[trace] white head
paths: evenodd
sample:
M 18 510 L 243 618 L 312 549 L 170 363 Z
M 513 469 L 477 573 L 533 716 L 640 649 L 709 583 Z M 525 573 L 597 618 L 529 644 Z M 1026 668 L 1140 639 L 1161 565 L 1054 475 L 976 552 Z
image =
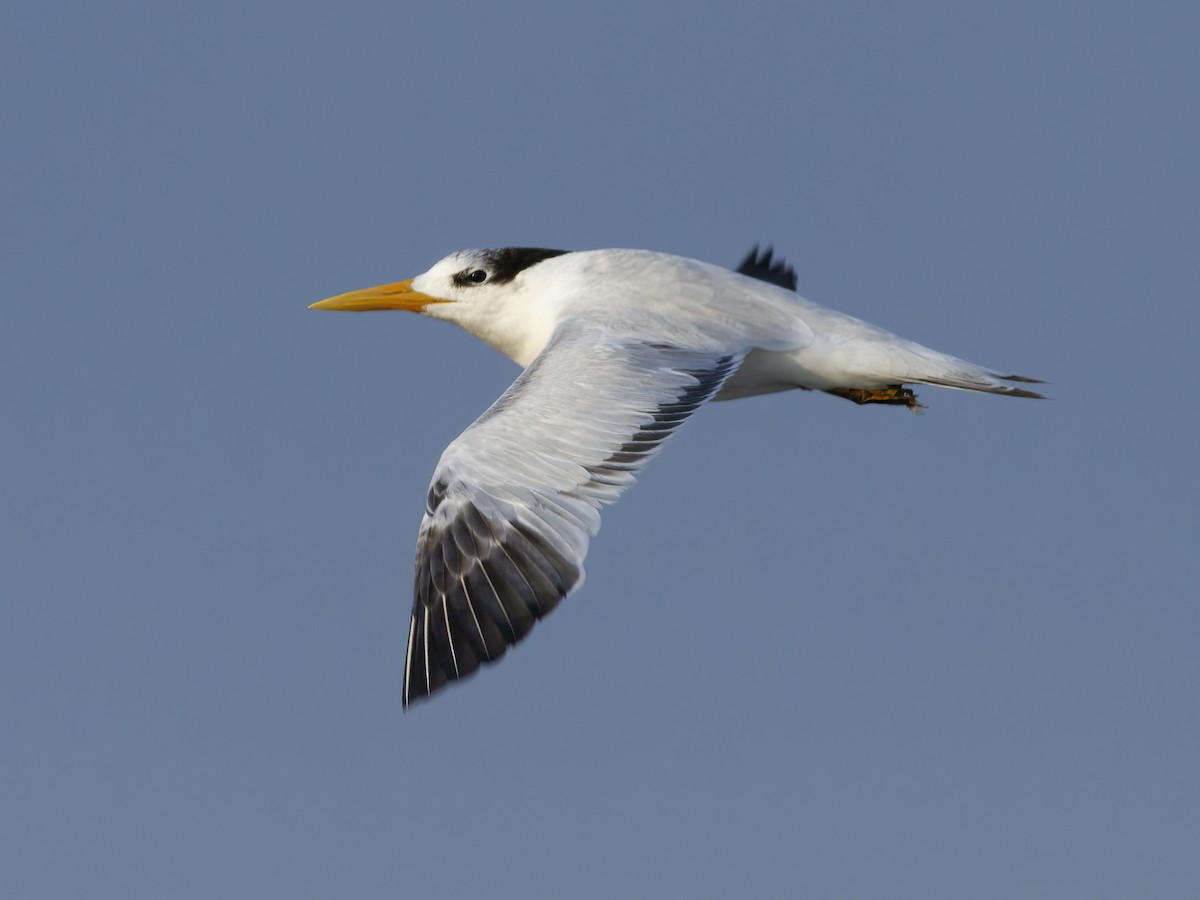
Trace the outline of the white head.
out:
M 523 365 L 527 365 L 546 342 L 556 323 L 548 291 L 530 290 L 529 270 L 546 260 L 563 255 L 569 251 L 536 248 L 504 248 L 459 251 L 444 258 L 427 271 L 413 279 L 351 292 L 314 303 L 310 308 L 349 311 L 401 309 L 451 321 Z

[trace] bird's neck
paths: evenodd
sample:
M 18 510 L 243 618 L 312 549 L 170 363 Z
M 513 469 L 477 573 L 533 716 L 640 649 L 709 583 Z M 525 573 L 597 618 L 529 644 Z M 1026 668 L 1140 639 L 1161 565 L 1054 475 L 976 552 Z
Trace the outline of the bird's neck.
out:
M 447 303 L 432 305 L 425 310 L 426 314 L 453 322 L 475 337 L 497 350 L 523 367 L 528 366 L 548 342 L 557 324 L 557 318 L 534 303 L 489 304 L 485 309 L 464 304 Z

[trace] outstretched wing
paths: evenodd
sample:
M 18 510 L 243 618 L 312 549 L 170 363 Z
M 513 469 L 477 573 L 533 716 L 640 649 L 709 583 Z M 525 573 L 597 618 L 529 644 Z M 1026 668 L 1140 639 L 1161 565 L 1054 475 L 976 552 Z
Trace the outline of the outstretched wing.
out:
M 618 339 L 573 324 L 564 328 L 499 399 L 445 450 L 433 478 L 417 544 L 414 602 L 408 639 L 403 701 L 405 706 L 499 658 L 583 580 L 583 557 L 600 523 L 599 506 L 615 501 L 678 425 L 715 393 L 740 364 L 745 352 L 703 352 L 662 344 Z

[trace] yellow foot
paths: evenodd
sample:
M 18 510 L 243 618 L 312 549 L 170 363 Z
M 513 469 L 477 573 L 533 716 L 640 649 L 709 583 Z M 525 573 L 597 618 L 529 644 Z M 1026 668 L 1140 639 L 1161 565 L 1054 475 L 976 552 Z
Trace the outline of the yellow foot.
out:
M 894 385 L 879 389 L 867 389 L 849 388 L 829 389 L 828 393 L 845 398 L 861 405 L 865 404 L 878 403 L 888 405 L 903 405 L 915 413 L 918 413 L 927 406 L 918 402 L 915 394 L 912 390 L 899 385 Z

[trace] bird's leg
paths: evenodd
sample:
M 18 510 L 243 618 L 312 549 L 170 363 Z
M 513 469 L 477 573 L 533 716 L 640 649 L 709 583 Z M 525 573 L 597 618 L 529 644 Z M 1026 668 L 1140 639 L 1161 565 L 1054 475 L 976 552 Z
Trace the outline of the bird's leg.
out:
M 860 405 L 875 403 L 890 405 L 903 405 L 915 413 L 919 414 L 921 409 L 926 408 L 924 404 L 919 403 L 913 391 L 900 385 L 893 385 L 877 389 L 843 388 L 829 389 L 827 393 L 842 397 Z

